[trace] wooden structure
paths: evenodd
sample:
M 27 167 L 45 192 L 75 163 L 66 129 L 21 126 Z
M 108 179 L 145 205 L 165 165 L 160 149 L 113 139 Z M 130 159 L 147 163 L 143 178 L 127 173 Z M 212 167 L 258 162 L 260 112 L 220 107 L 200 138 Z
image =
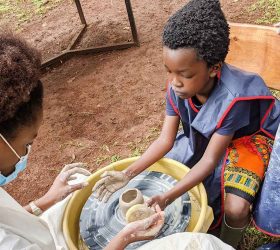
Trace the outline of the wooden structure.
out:
M 117 50 L 129 48 L 134 46 L 138 46 L 140 45 L 133 13 L 131 4 L 130 0 L 125 0 L 125 3 L 132 36 L 132 42 L 127 42 L 115 44 L 111 44 L 97 47 L 93 47 L 85 48 L 75 49 L 75 47 L 81 38 L 83 34 L 86 30 L 88 25 L 86 21 L 80 1 L 81 0 L 74 0 L 80 19 L 81 23 L 81 27 L 68 46 L 66 50 L 42 63 L 41 68 L 45 68 L 57 63 L 61 62 L 75 55 L 90 54 L 109 51 L 113 50 Z
M 264 26 L 234 23 L 230 23 L 231 31 L 230 40 L 231 38 L 230 47 L 230 51 L 226 59 L 226 62 L 247 71 L 258 73 L 265 81 L 268 86 L 272 88 L 280 90 L 280 36 L 276 32 L 276 28 Z

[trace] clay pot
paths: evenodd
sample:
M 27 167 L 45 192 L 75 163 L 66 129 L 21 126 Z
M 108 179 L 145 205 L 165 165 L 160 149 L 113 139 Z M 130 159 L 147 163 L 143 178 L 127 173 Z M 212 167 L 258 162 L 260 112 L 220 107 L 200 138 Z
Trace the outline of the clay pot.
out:
M 126 213 L 129 208 L 137 204 L 142 204 L 144 203 L 144 199 L 142 194 L 141 191 L 135 188 L 131 188 L 133 189 L 129 189 L 123 192 L 119 199 L 119 205 L 122 213 L 125 218 L 126 214 Z

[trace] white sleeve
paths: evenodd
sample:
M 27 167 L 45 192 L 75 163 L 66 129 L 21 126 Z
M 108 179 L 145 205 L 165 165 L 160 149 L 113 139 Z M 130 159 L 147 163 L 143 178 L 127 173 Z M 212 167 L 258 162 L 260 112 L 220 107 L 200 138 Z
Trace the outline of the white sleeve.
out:
M 30 242 L 24 238 L 20 236 L 13 233 L 6 229 L 0 228 L 0 250 L 8 250 L 6 249 L 13 250 L 41 250 L 41 248 L 36 244 L 34 244 Z

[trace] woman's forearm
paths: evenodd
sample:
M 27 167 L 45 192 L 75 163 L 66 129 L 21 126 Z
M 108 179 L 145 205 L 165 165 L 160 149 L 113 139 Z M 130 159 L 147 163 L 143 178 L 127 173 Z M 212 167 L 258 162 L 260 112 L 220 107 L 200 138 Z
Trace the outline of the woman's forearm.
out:
M 53 199 L 46 194 L 42 197 L 34 201 L 33 201 L 35 205 L 43 211 L 45 211 L 49 208 L 55 204 L 55 203 L 54 199 Z M 24 208 L 29 212 L 32 213 L 32 211 L 30 205 L 26 205 Z
M 122 231 L 120 231 L 110 242 L 104 249 L 105 250 L 124 250 L 127 245 L 131 243 L 131 242 L 128 236 Z

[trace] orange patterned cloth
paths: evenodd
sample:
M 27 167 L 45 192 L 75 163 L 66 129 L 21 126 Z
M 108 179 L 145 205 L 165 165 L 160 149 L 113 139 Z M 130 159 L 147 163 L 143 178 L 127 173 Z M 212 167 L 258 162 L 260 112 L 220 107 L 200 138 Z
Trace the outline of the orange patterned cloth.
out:
M 258 191 L 265 174 L 266 168 L 267 168 L 273 143 L 274 141 L 262 135 L 254 135 L 240 138 L 233 141 L 230 145 L 228 149 L 228 156 L 226 162 L 224 173 L 224 185 L 226 193 L 232 193 L 241 197 L 252 203 Z

